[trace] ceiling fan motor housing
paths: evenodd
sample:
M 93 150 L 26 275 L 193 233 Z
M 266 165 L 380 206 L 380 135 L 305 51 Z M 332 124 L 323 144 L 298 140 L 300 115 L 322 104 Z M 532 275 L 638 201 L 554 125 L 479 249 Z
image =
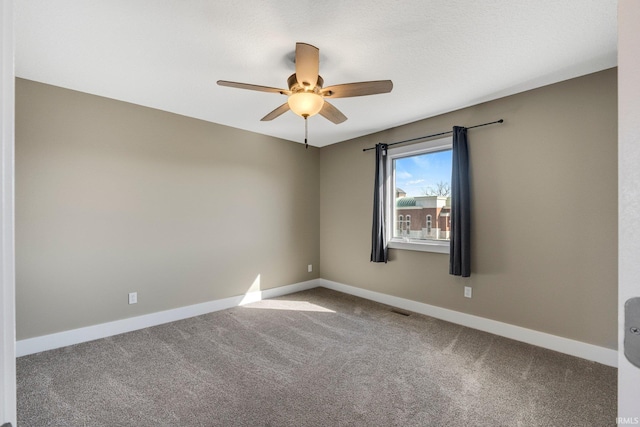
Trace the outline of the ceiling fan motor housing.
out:
M 304 91 L 308 91 L 307 87 L 302 86 L 298 83 L 296 73 L 294 73 L 287 79 L 287 83 L 290 91 L 294 92 Z M 320 89 L 322 89 L 324 82 L 323 78 L 319 74 L 317 81 L 315 85 L 314 92 L 318 93 Z

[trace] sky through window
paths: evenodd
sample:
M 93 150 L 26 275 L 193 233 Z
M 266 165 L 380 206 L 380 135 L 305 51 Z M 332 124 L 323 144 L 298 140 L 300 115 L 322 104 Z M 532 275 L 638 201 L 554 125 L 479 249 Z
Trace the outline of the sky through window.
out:
M 424 195 L 426 190 L 430 187 L 435 188 L 438 182 L 451 183 L 451 167 L 452 151 L 449 150 L 427 153 L 420 155 L 395 159 L 396 181 L 396 187 L 405 191 L 409 197 Z

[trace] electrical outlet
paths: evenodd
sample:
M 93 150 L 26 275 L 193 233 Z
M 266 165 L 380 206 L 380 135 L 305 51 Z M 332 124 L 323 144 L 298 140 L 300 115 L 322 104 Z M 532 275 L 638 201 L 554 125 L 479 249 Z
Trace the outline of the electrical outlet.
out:
M 472 288 L 468 286 L 465 286 L 464 289 L 464 296 L 467 298 L 472 298 Z
M 131 304 L 136 304 L 137 302 L 137 292 L 133 292 L 128 294 L 128 303 Z
M 308 267 L 308 272 L 312 272 L 313 271 L 313 267 L 312 264 L 309 264 Z

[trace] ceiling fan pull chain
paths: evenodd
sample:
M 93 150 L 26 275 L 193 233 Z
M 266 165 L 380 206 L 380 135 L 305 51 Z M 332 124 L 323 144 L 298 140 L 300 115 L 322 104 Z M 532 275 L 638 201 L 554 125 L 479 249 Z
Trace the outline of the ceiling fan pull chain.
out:
M 307 140 L 308 136 L 308 116 L 304 116 L 305 124 L 305 149 L 308 149 L 308 144 Z

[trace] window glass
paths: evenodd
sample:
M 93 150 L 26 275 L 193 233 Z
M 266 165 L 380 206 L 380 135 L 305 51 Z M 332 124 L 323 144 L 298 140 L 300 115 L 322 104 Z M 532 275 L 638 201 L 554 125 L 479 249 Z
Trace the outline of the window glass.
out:
M 404 148 L 388 150 L 389 197 L 387 211 L 390 218 L 389 223 L 396 224 L 389 232 L 390 248 L 394 241 L 418 245 L 423 244 L 448 246 L 450 235 L 451 173 L 452 152 L 450 137 L 445 139 L 418 144 Z M 416 250 L 431 250 L 422 248 Z

